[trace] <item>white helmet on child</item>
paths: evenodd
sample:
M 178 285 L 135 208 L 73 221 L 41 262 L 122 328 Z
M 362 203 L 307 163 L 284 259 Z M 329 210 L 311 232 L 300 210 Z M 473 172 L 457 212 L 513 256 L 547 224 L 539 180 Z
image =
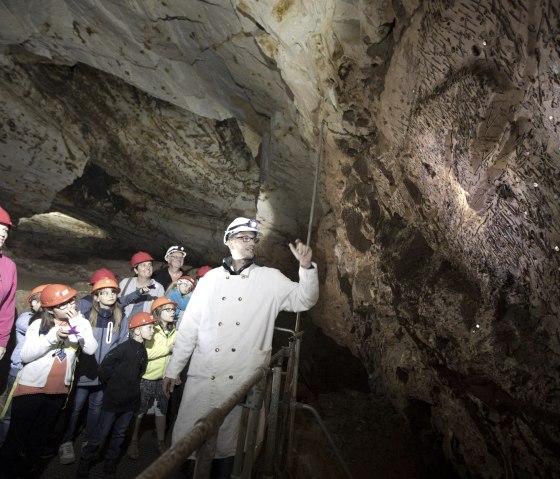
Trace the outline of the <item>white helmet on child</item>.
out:
M 247 231 L 256 233 L 257 238 L 261 234 L 258 230 L 258 226 L 259 222 L 255 219 L 251 219 L 243 217 L 239 217 L 232 221 L 225 231 L 223 241 L 225 245 L 232 234 L 239 232 Z

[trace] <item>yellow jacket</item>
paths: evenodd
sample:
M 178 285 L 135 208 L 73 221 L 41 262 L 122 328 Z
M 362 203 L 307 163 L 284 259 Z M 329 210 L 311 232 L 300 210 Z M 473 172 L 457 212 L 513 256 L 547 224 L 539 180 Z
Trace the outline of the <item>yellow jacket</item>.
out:
M 164 378 L 166 368 L 170 360 L 172 352 L 169 349 L 170 344 L 175 343 L 176 332 L 176 328 L 166 333 L 159 323 L 154 327 L 154 335 L 152 339 L 144 343 L 145 345 L 148 357 L 148 363 L 145 374 L 141 377 L 148 380 L 158 380 Z

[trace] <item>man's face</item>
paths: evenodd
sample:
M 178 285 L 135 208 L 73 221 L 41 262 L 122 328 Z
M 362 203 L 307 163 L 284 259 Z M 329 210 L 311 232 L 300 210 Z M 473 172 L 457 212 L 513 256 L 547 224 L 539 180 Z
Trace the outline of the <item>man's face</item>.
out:
M 252 259 L 255 255 L 256 245 L 258 243 L 258 239 L 255 233 L 250 231 L 246 231 L 244 232 L 237 232 L 229 238 L 227 243 L 233 259 L 236 260 Z
M 0 224 L 0 249 L 2 248 L 8 236 L 9 229 L 6 225 Z
M 175 252 L 168 256 L 168 264 L 176 268 L 180 268 L 183 266 L 184 260 L 184 255 L 178 252 Z

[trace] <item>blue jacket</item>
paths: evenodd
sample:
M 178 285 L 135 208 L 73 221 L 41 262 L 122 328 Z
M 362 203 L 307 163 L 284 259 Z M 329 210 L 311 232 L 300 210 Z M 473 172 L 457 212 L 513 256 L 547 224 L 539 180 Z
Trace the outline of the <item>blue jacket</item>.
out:
M 25 339 L 25 335 L 29 325 L 30 320 L 34 315 L 34 311 L 28 311 L 21 314 L 17 319 L 15 324 L 16 338 L 16 345 L 12 353 L 11 358 L 11 364 L 10 375 L 15 377 L 23 365 L 20 355 Z
M 178 304 L 175 316 L 175 320 L 177 321 L 181 315 L 185 310 L 192 295 L 192 292 L 186 295 L 182 295 L 177 288 L 175 288 L 167 294 L 167 298 L 173 301 Z
M 79 386 L 96 386 L 100 384 L 98 373 L 99 366 L 109 351 L 113 350 L 118 344 L 125 342 L 128 337 L 128 325 L 123 314 L 119 329 L 113 330 L 114 318 L 112 309 L 100 308 L 98 311 L 96 326 L 92 328 L 93 334 L 98 343 L 98 347 L 96 351 L 93 355 L 80 354 L 79 361 L 74 375 L 78 378 L 76 384 Z M 83 315 L 89 320 L 91 308 Z M 114 306 L 122 309 L 118 302 Z

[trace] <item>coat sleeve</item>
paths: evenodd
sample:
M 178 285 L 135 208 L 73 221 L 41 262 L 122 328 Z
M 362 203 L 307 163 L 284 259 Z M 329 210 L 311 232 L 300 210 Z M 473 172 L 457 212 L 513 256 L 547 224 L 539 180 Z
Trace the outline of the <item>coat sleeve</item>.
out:
M 69 320 L 70 326 L 76 326 L 79 331 L 78 341 L 84 353 L 90 355 L 94 354 L 97 349 L 98 345 L 97 341 L 94 336 L 90 322 L 86 319 L 80 314 L 76 317 Z
M 306 311 L 315 305 L 319 297 L 319 285 L 317 264 L 313 263 L 313 268 L 309 269 L 299 268 L 299 284 L 290 280 L 279 271 L 277 271 L 278 277 L 274 282 L 277 286 L 276 292 L 281 310 L 291 312 Z
M 158 330 L 150 341 L 145 341 L 144 343 L 147 354 L 148 360 L 152 360 L 169 355 L 169 347 L 168 342 L 164 335 L 164 333 Z
M 2 299 L 2 290 L 0 288 L 0 347 L 6 347 L 8 343 L 12 327 L 16 316 L 15 299 L 15 295 L 17 287 L 17 274 L 15 264 L 10 260 L 6 258 L 7 262 L 5 262 L 7 271 L 2 271 L 2 283 L 6 283 L 6 293 Z
M 114 370 L 115 366 L 121 361 L 121 357 L 123 349 L 122 347 L 118 347 L 108 352 L 102 361 L 99 367 L 99 377 L 102 383 L 106 384 L 110 379 Z
M 56 327 L 51 328 L 47 334 L 43 335 L 39 334 L 39 328 L 42 321 L 38 320 L 30 325 L 26 333 L 25 340 L 21 352 L 21 359 L 23 363 L 29 363 L 45 355 L 58 344 L 59 340 L 56 334 L 58 328 Z

